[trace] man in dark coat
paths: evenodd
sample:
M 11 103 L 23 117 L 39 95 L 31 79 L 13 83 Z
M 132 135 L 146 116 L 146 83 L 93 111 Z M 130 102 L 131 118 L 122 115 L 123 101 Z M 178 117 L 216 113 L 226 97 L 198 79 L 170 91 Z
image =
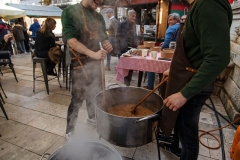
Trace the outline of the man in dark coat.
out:
M 137 48 L 137 41 L 136 26 L 135 22 L 136 18 L 136 12 L 133 10 L 129 10 L 128 13 L 127 19 L 120 23 L 118 28 L 117 35 L 117 46 L 118 56 L 120 59 L 120 56 L 124 53 L 128 51 L 129 47 L 136 48 Z
M 17 44 L 17 48 L 19 49 L 21 53 L 26 53 L 26 51 L 24 43 L 25 38 L 24 36 L 24 32 L 26 31 L 23 27 L 18 21 L 15 21 L 15 26 L 13 28 L 13 35 Z
M 119 24 L 116 39 L 117 37 L 116 48 L 117 46 L 118 59 L 124 53 L 126 53 L 129 49 L 130 48 L 137 48 L 137 41 L 136 26 L 135 22 L 136 18 L 136 12 L 133 10 L 129 10 L 128 13 L 127 19 L 122 22 Z M 128 87 L 130 84 L 133 71 L 131 69 L 127 77 L 124 77 L 124 82 Z
M 116 39 L 117 31 L 119 23 L 119 22 L 114 16 L 114 10 L 112 8 L 108 8 L 106 11 L 107 16 L 110 20 L 110 24 L 108 30 L 108 32 L 109 40 L 113 47 L 113 51 L 107 54 L 107 62 L 105 70 L 110 71 L 110 65 L 111 55 L 115 53 L 115 50 L 116 46 L 115 48 Z

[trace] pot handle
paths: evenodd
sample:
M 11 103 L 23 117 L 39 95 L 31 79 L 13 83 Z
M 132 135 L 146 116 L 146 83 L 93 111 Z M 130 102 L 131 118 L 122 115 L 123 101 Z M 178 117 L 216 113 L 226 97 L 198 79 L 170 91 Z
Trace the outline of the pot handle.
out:
M 136 120 L 135 123 L 139 123 L 139 122 L 143 121 L 154 118 L 160 117 L 160 114 L 153 114 L 148 116 L 147 116 L 143 118 Z
M 112 88 L 112 86 L 116 86 L 123 87 L 121 85 L 117 83 L 115 83 L 108 85 L 107 88 L 108 89 Z
M 51 154 L 47 153 L 44 153 L 41 157 L 41 159 L 39 160 L 43 160 L 43 158 L 48 159 L 49 158 Z M 46 156 L 47 156 L 47 157 L 46 158 Z

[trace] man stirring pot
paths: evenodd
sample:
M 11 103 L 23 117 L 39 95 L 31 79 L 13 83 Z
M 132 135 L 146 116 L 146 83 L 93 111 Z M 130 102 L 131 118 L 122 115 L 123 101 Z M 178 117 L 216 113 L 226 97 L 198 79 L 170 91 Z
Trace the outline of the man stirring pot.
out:
M 232 22 L 232 10 L 227 0 L 210 1 L 208 0 L 182 0 L 191 3 L 191 8 L 188 14 L 185 26 L 181 26 L 182 31 L 179 36 L 170 69 L 164 73 L 164 78 L 168 75 L 168 81 L 166 93 L 166 99 L 163 101 L 165 105 L 159 122 L 159 126 L 165 136 L 170 136 L 173 128 L 175 133 L 177 133 L 180 141 L 182 145 L 181 160 L 197 160 L 199 150 L 198 131 L 198 126 L 200 111 L 205 102 L 211 95 L 213 91 L 214 80 L 223 70 L 229 63 L 230 59 L 230 26 Z
M 63 31 L 68 43 L 69 47 L 76 52 L 77 56 L 81 57 L 81 61 L 83 64 L 85 70 L 85 74 L 82 69 L 77 69 L 73 70 L 72 85 L 72 97 L 71 102 L 68 109 L 67 120 L 66 138 L 68 139 L 73 131 L 75 126 L 79 109 L 82 105 L 83 101 L 86 100 L 87 109 L 88 113 L 88 122 L 94 123 L 95 115 L 94 105 L 93 101 L 93 97 L 102 90 L 101 69 L 101 60 L 105 59 L 107 53 L 112 52 L 112 47 L 109 41 L 106 33 L 105 22 L 101 14 L 95 11 L 98 7 L 102 4 L 103 0 L 82 0 L 81 4 L 77 4 L 69 6 L 63 10 L 61 18 L 62 20 Z M 79 66 L 78 61 L 72 60 L 73 67 Z M 103 49 L 100 49 L 99 42 L 102 42 Z

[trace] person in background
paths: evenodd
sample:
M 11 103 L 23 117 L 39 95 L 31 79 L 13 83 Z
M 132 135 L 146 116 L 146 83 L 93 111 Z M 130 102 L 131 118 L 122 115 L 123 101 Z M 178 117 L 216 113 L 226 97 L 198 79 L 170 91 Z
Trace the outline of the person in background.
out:
M 2 41 L 4 37 L 4 35 L 8 34 L 8 28 L 6 23 L 4 22 L 3 21 L 1 15 L 0 18 L 0 41 Z
M 101 61 L 105 59 L 107 54 L 112 51 L 112 47 L 107 35 L 105 22 L 103 16 L 95 10 L 103 3 L 103 0 L 82 0 L 80 3 L 66 7 L 63 11 L 61 16 L 62 24 L 64 35 L 66 37 L 68 45 L 76 54 L 77 56 L 81 57 L 81 61 L 84 66 L 85 73 L 82 69 L 72 69 L 72 97 L 71 102 L 68 109 L 67 117 L 66 140 L 70 139 L 75 127 L 77 120 L 79 110 L 82 105 L 84 100 L 86 100 L 86 106 L 88 114 L 87 122 L 95 125 L 95 113 L 94 98 L 96 94 L 102 91 L 102 83 Z M 73 68 L 79 66 L 79 62 L 73 59 L 71 63 Z M 70 51 L 70 56 L 74 57 L 73 53 Z
M 52 31 L 53 30 L 55 29 L 56 25 L 56 21 L 52 18 L 47 18 L 45 21 L 44 25 L 38 30 L 36 34 L 35 45 L 35 49 L 34 51 L 36 56 L 40 58 L 49 58 L 50 60 L 48 53 L 50 49 L 51 48 L 56 46 L 55 41 L 55 36 Z M 57 76 L 57 74 L 53 72 L 56 64 L 53 62 L 51 61 L 47 63 L 47 73 L 48 75 Z
M 141 25 L 142 23 L 142 26 L 147 25 L 151 25 L 149 24 L 153 23 L 153 19 L 150 15 L 150 13 L 149 15 L 147 10 L 144 10 L 144 12 L 142 21 Z
M 199 141 L 198 137 L 199 133 L 198 128 L 200 113 L 201 109 L 205 102 L 211 95 L 213 92 L 215 79 L 227 66 L 230 61 L 230 27 L 233 19 L 232 8 L 227 0 L 219 0 L 215 1 L 203 0 L 182 0 L 191 4 L 191 7 L 184 28 L 182 23 L 179 36 L 170 69 L 165 72 L 163 78 L 168 77 L 166 93 L 161 117 L 159 121 L 159 126 L 164 135 L 169 136 L 174 128 L 174 131 L 178 136 L 181 143 L 182 149 L 180 160 L 197 160 L 199 152 Z
M 27 32 L 27 26 L 25 25 L 27 25 L 25 21 L 23 27 L 25 29 L 23 33 L 24 33 L 24 39 L 25 37 L 24 44 L 25 47 L 27 53 L 28 52 L 30 51 L 29 36 Z
M 107 63 L 105 69 L 105 70 L 110 71 L 111 69 L 110 70 L 110 65 L 111 55 L 115 54 L 116 50 L 115 47 L 116 49 L 115 45 L 116 41 L 117 30 L 119 23 L 119 22 L 114 16 L 114 10 L 112 8 L 108 8 L 106 11 L 107 16 L 110 20 L 110 23 L 108 31 L 109 35 L 108 33 L 109 40 L 113 48 L 113 51 L 107 54 Z
M 120 56 L 124 53 L 125 53 L 131 48 L 137 48 L 137 37 L 135 19 L 136 21 L 136 12 L 133 10 L 129 10 L 128 13 L 127 19 L 120 23 L 118 27 L 117 34 L 116 39 L 117 37 L 117 44 L 115 45 L 117 49 L 118 57 L 120 60 Z M 124 82 L 128 87 L 130 84 L 133 71 L 129 71 L 129 72 L 128 76 L 124 78 Z
M 167 48 L 169 48 L 169 45 L 171 41 L 175 41 L 176 42 L 179 33 L 178 30 L 180 26 L 180 15 L 177 13 L 171 13 L 168 17 L 168 23 L 169 27 L 167 29 L 165 34 L 164 41 L 165 42 L 161 43 L 161 47 L 162 49 Z
M 165 34 L 164 41 L 164 42 L 160 44 L 162 45 L 161 49 L 168 48 L 169 48 L 169 44 L 171 41 L 175 41 L 176 43 L 177 38 L 179 33 L 178 30 L 180 26 L 180 17 L 178 13 L 171 13 L 170 15 L 169 13 L 168 19 L 168 23 L 169 27 L 167 29 Z M 148 72 L 148 85 L 146 86 L 144 86 L 144 88 L 152 90 L 154 87 L 155 73 L 151 72 Z
M 34 23 L 32 24 L 31 25 L 29 29 L 29 31 L 32 31 L 32 38 L 35 42 L 36 36 L 37 31 L 40 29 L 40 26 L 41 28 L 40 24 L 39 24 L 37 19 L 35 18 L 33 19 Z
M 185 23 L 187 16 L 188 15 L 182 15 L 180 21 L 181 23 Z
M 15 39 L 17 45 L 18 51 L 19 49 L 21 53 L 26 53 L 26 51 L 24 43 L 25 38 L 24 36 L 24 32 L 26 32 L 26 28 L 25 30 L 21 24 L 20 26 L 20 22 L 17 20 L 14 21 L 15 25 L 13 28 L 13 35 Z
M 118 27 L 117 34 L 116 39 L 117 37 L 117 46 L 118 57 L 119 59 L 121 55 L 129 50 L 129 46 L 131 48 L 137 48 L 137 41 L 136 26 L 135 22 L 136 18 L 136 12 L 133 10 L 129 10 L 128 13 L 127 19 L 120 23 Z

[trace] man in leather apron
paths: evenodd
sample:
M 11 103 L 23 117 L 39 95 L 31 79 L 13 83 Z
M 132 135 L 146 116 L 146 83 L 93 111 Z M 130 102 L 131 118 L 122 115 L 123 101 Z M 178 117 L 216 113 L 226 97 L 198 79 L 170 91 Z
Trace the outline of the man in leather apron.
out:
M 72 97 L 71 102 L 68 109 L 67 120 L 66 138 L 68 138 L 73 131 L 75 126 L 79 109 L 82 105 L 83 101 L 86 100 L 87 111 L 88 113 L 88 118 L 94 122 L 95 114 L 95 109 L 93 101 L 96 94 L 102 90 L 102 81 L 101 64 L 101 60 L 105 59 L 107 53 L 112 52 L 112 47 L 109 41 L 106 33 L 105 22 L 101 14 L 95 11 L 99 7 L 103 0 L 82 0 L 81 4 L 76 4 L 68 7 L 64 9 L 61 16 L 62 20 L 63 31 L 66 38 L 69 46 L 76 54 L 80 59 L 84 67 L 79 69 L 75 69 L 80 65 L 78 61 L 72 59 L 73 72 L 72 81 Z M 103 49 L 100 48 L 99 42 L 101 42 Z M 69 54 L 73 54 L 72 52 Z
M 165 136 L 170 136 L 174 127 L 174 133 L 177 133 L 182 146 L 181 160 L 197 160 L 199 149 L 198 132 L 199 114 L 204 103 L 211 95 L 213 90 L 214 80 L 223 70 L 229 63 L 230 59 L 230 28 L 232 20 L 232 10 L 227 0 L 212 1 L 206 0 L 185 0 L 191 4 L 191 8 L 188 14 L 185 26 L 181 25 L 180 29 L 182 30 L 177 42 L 176 48 L 170 69 L 164 73 L 164 77 L 168 76 L 167 86 L 162 115 L 159 121 L 159 127 Z

